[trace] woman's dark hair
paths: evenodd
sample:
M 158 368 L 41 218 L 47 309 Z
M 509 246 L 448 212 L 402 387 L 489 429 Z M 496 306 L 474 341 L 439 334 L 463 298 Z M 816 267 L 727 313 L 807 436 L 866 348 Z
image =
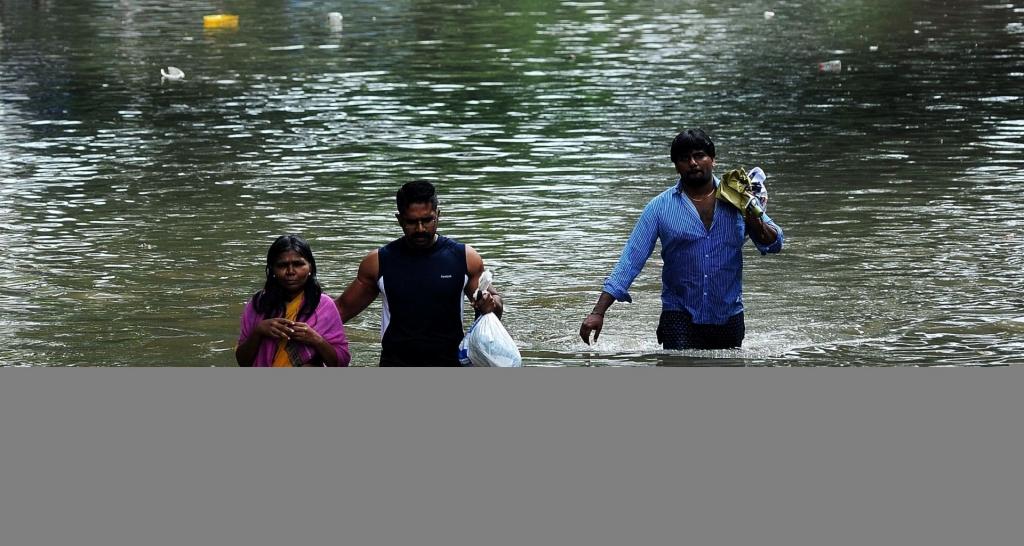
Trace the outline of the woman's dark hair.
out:
M 438 206 L 438 200 L 435 188 L 430 182 L 423 180 L 416 180 L 405 184 L 397 191 L 396 198 L 397 206 L 399 213 L 403 213 L 413 204 L 423 204 L 427 203 L 431 204 L 433 210 L 437 210 Z
M 715 156 L 715 146 L 709 135 L 702 128 L 693 128 L 680 133 L 672 140 L 670 151 L 670 158 L 673 163 L 678 159 L 695 150 L 699 150 L 704 152 L 713 159 Z
M 288 295 L 274 279 L 272 270 L 274 264 L 280 255 L 289 251 L 294 251 L 300 254 L 310 265 L 310 273 L 304 288 L 304 300 L 298 314 L 298 320 L 302 321 L 312 316 L 319 305 L 322 292 L 322 288 L 316 277 L 317 268 L 310 245 L 301 237 L 293 234 L 288 234 L 277 238 L 268 250 L 266 267 L 265 271 L 266 279 L 263 290 L 254 295 L 254 306 L 257 312 L 262 313 L 265 319 L 284 316 L 287 304 L 290 299 Z

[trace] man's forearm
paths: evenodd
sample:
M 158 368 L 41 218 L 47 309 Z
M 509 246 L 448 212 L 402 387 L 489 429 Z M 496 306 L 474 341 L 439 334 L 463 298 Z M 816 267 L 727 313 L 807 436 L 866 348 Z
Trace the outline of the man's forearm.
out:
M 778 232 L 769 224 L 765 222 L 760 218 L 747 219 L 748 234 L 759 243 L 763 245 L 771 245 L 778 239 Z

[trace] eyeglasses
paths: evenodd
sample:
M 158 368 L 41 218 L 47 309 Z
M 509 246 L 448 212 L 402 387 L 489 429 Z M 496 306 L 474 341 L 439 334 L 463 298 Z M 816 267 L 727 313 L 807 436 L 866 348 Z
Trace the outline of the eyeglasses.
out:
M 403 226 L 411 229 L 420 226 L 425 227 L 429 227 L 437 222 L 437 216 L 430 216 L 432 217 L 417 219 L 409 219 L 401 218 L 400 222 Z

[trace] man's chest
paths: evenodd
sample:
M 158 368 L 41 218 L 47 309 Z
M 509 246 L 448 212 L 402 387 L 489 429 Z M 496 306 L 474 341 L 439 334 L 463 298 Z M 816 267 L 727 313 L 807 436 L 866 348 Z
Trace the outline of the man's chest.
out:
M 714 219 L 717 201 L 716 199 L 707 199 L 702 201 L 693 203 L 697 211 L 701 221 L 706 229 L 710 230 Z

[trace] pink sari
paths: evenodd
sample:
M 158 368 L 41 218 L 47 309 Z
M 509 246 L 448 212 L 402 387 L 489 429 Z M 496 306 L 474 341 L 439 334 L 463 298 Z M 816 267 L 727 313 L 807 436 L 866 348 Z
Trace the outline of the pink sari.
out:
M 333 300 L 328 295 L 321 295 L 321 300 L 314 314 L 304 321 L 333 346 L 337 354 L 339 366 L 348 366 L 351 356 L 340 315 Z M 279 341 L 271 338 L 264 338 L 261 342 L 253 367 L 272 367 L 279 347 Z M 239 345 L 251 335 L 260 321 L 264 320 L 263 316 L 255 311 L 252 299 L 247 304 L 241 320 L 241 329 L 238 341 Z M 308 362 L 318 355 L 315 348 L 301 343 L 289 342 L 285 350 L 288 352 L 293 366 L 297 366 Z

